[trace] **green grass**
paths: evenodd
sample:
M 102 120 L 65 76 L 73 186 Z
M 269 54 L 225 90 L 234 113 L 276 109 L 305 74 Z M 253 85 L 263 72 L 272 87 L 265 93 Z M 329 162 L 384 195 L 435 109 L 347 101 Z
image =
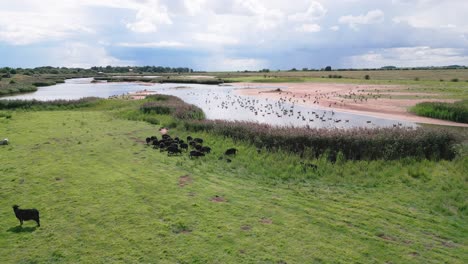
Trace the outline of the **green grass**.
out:
M 140 101 L 106 100 L 89 109 L 66 111 L 13 111 L 10 118 L 0 118 L 0 137 L 9 137 L 11 145 L 1 146 L 0 189 L 0 263 L 111 263 L 281 263 L 348 263 L 352 262 L 399 263 L 462 263 L 468 258 L 467 196 L 468 155 L 463 155 L 453 161 L 417 161 L 410 159 L 389 162 L 339 161 L 334 165 L 323 159 L 309 161 L 319 166 L 317 171 L 302 171 L 299 157 L 280 152 L 258 154 L 255 147 L 210 134 L 191 134 L 204 138 L 215 152 L 202 159 L 190 160 L 186 155 L 172 158 L 141 143 L 146 136 L 158 134 L 158 126 L 125 118 L 136 118 Z M 36 229 L 33 222 L 26 222 L 23 229 L 19 228 L 11 207 L 15 202 L 24 208 L 35 207 L 40 210 L 42 226 Z M 225 148 L 236 146 L 240 151 L 231 164 L 218 159 Z M 169 133 L 183 137 L 189 135 L 177 125 Z M 179 177 L 188 175 L 192 179 L 183 187 L 179 186 Z M 218 204 L 210 200 L 217 195 L 227 200 Z M 163 122 L 172 122 L 169 116 L 155 116 Z
M 450 82 L 451 80 L 458 79 L 458 82 L 464 82 L 468 80 L 467 74 L 468 70 L 464 69 L 460 69 L 458 70 L 371 70 L 373 71 L 365 70 L 343 71 L 336 70 L 332 71 L 272 71 L 268 73 L 250 72 L 221 72 L 207 73 L 205 74 L 223 78 L 244 78 L 267 79 L 294 78 L 318 78 L 329 79 L 329 75 L 336 76 L 342 76 L 342 78 L 351 79 L 359 79 L 364 80 L 365 76 L 369 74 L 370 80 L 380 80 L 421 81 L 437 81 Z M 337 80 L 333 78 L 330 80 Z
M 423 116 L 447 120 L 464 123 L 468 123 L 468 100 L 464 100 L 453 103 L 427 102 L 419 103 L 410 110 L 418 115 Z

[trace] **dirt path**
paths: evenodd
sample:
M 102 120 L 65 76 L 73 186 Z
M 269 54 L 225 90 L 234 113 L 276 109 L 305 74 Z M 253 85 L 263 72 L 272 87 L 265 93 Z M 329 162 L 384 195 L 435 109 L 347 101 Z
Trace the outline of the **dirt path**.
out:
M 317 83 L 279 83 L 275 84 L 243 83 L 236 83 L 235 86 L 241 88 L 246 88 L 235 90 L 238 95 L 256 96 L 278 100 L 283 99 L 300 105 L 326 109 L 333 109 L 334 111 L 358 114 L 388 119 L 430 124 L 451 126 L 468 127 L 468 124 L 459 123 L 417 116 L 406 110 L 420 102 L 434 101 L 451 102 L 455 100 L 421 99 L 399 99 L 391 98 L 392 95 L 397 96 L 401 95 L 416 96 L 426 96 L 435 94 L 407 92 L 406 94 L 407 87 L 395 85 L 369 85 L 347 84 Z M 275 89 L 268 90 L 264 89 L 271 86 L 281 87 L 279 91 Z M 251 87 L 266 87 L 264 88 L 249 88 Z

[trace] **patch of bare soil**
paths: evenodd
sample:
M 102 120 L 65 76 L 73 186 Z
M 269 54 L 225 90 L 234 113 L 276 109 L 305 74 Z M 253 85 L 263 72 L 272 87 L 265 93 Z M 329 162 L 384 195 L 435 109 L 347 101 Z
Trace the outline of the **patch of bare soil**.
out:
M 191 175 L 183 175 L 185 176 L 180 176 L 179 179 L 179 186 L 181 187 L 185 187 L 185 186 L 190 184 L 194 181 L 193 180 L 190 176 Z
M 245 231 L 249 231 L 253 228 L 251 226 L 247 225 L 243 225 L 242 227 L 241 225 L 241 230 Z
M 260 222 L 264 224 L 272 224 L 273 222 L 271 219 L 263 217 L 263 218 L 260 219 Z
M 210 199 L 212 200 L 210 201 L 218 203 L 226 202 L 226 198 L 225 200 L 223 197 L 216 195 Z
M 453 126 L 468 127 L 468 124 L 465 124 L 442 120 L 418 116 L 412 113 L 408 112 L 409 108 L 421 102 L 431 101 L 450 102 L 454 100 L 425 99 L 417 98 L 409 99 L 385 98 L 391 94 L 414 96 L 428 96 L 428 93 L 420 93 L 410 92 L 406 93 L 407 87 L 396 85 L 377 85 L 318 83 L 282 83 L 274 84 L 286 88 L 285 90 L 264 91 L 270 84 L 246 83 L 233 84 L 239 88 L 256 87 L 260 88 L 237 89 L 236 93 L 243 95 L 260 97 L 278 100 L 282 100 L 299 105 L 316 108 L 333 110 L 336 112 L 341 112 L 357 114 L 389 119 L 421 123 Z

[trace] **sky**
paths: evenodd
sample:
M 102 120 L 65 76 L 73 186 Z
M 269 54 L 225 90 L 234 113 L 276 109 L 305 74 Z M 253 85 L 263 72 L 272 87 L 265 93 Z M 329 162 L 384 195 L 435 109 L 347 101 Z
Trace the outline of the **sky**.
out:
M 175 67 L 187 67 L 202 71 L 226 71 L 271 69 L 312 68 L 319 69 L 329 65 L 335 68 L 374 68 L 391 65 L 400 67 L 468 65 L 468 0 L 234 0 L 14 0 L 0 0 L 0 67 L 8 66 L 25 68 L 42 66 L 73 67 L 147 65 Z

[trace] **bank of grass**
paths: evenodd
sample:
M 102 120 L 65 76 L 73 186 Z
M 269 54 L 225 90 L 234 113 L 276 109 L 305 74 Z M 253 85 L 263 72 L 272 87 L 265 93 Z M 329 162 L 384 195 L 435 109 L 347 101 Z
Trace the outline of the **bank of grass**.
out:
M 224 83 L 223 79 L 213 78 L 190 78 L 190 76 L 168 75 L 166 76 L 149 77 L 135 76 L 110 76 L 94 77 L 95 82 L 96 81 L 119 82 L 135 82 L 158 83 L 171 83 L 192 84 L 199 84 L 216 85 Z
M 90 77 L 85 75 L 79 74 L 35 74 L 31 75 L 17 74 L 10 74 L 9 77 L 0 77 L 0 96 L 7 96 L 15 94 L 32 92 L 37 91 L 38 87 L 50 86 L 56 84 L 63 83 L 66 79 L 71 78 Z
M 349 79 L 357 79 L 364 80 L 366 75 L 368 75 L 370 80 L 384 80 L 407 81 L 419 81 L 456 82 L 460 83 L 468 81 L 468 69 L 459 69 L 457 70 L 362 70 L 344 71 L 340 70 L 328 71 L 271 71 L 266 73 L 256 72 L 229 72 L 207 73 L 209 75 L 215 76 L 219 78 L 228 79 L 232 78 L 243 79 L 241 78 L 248 79 L 250 78 L 258 80 L 265 79 L 266 81 L 284 78 L 294 78 L 305 79 L 309 78 L 322 79 L 327 80 L 331 76 L 331 80 L 337 80 L 334 77 Z
M 122 262 L 127 263 L 346 263 L 354 262 L 431 263 L 464 263 L 467 257 L 467 226 L 466 181 L 468 158 L 464 154 L 451 161 L 431 161 L 408 158 L 394 161 L 339 161 L 333 165 L 324 157 L 307 160 L 319 166 L 317 170 L 302 168 L 300 157 L 283 152 L 258 152 L 255 146 L 211 133 L 186 131 L 180 123 L 168 115 L 146 114 L 139 110 L 141 101 L 103 100 L 90 107 L 66 111 L 13 111 L 11 119 L 0 119 L 0 137 L 9 137 L 11 145 L 0 147 L 2 162 L 0 169 L 0 225 L 4 227 L 0 233 L 0 263 L 45 263 L 50 262 L 73 263 L 81 262 L 94 263 Z M 168 133 L 183 138 L 187 136 L 202 137 L 214 152 L 204 158 L 190 160 L 186 154 L 179 157 L 170 157 L 145 145 L 144 137 L 158 134 L 158 130 L 166 121 L 177 124 Z M 36 206 L 41 212 L 41 228 L 34 228 L 34 223 L 26 222 L 24 228 L 19 228 L 10 205 L 17 203 L 27 208 Z M 231 163 L 218 159 L 229 146 L 240 150 Z M 162 120 L 160 126 L 125 118 L 149 115 Z M 214 196 L 221 196 L 225 202 L 212 202 Z
M 453 121 L 455 122 L 468 123 L 468 100 L 464 100 L 452 103 L 432 102 L 426 102 L 420 103 L 410 109 L 412 112 L 418 115 L 423 116 L 440 119 Z

